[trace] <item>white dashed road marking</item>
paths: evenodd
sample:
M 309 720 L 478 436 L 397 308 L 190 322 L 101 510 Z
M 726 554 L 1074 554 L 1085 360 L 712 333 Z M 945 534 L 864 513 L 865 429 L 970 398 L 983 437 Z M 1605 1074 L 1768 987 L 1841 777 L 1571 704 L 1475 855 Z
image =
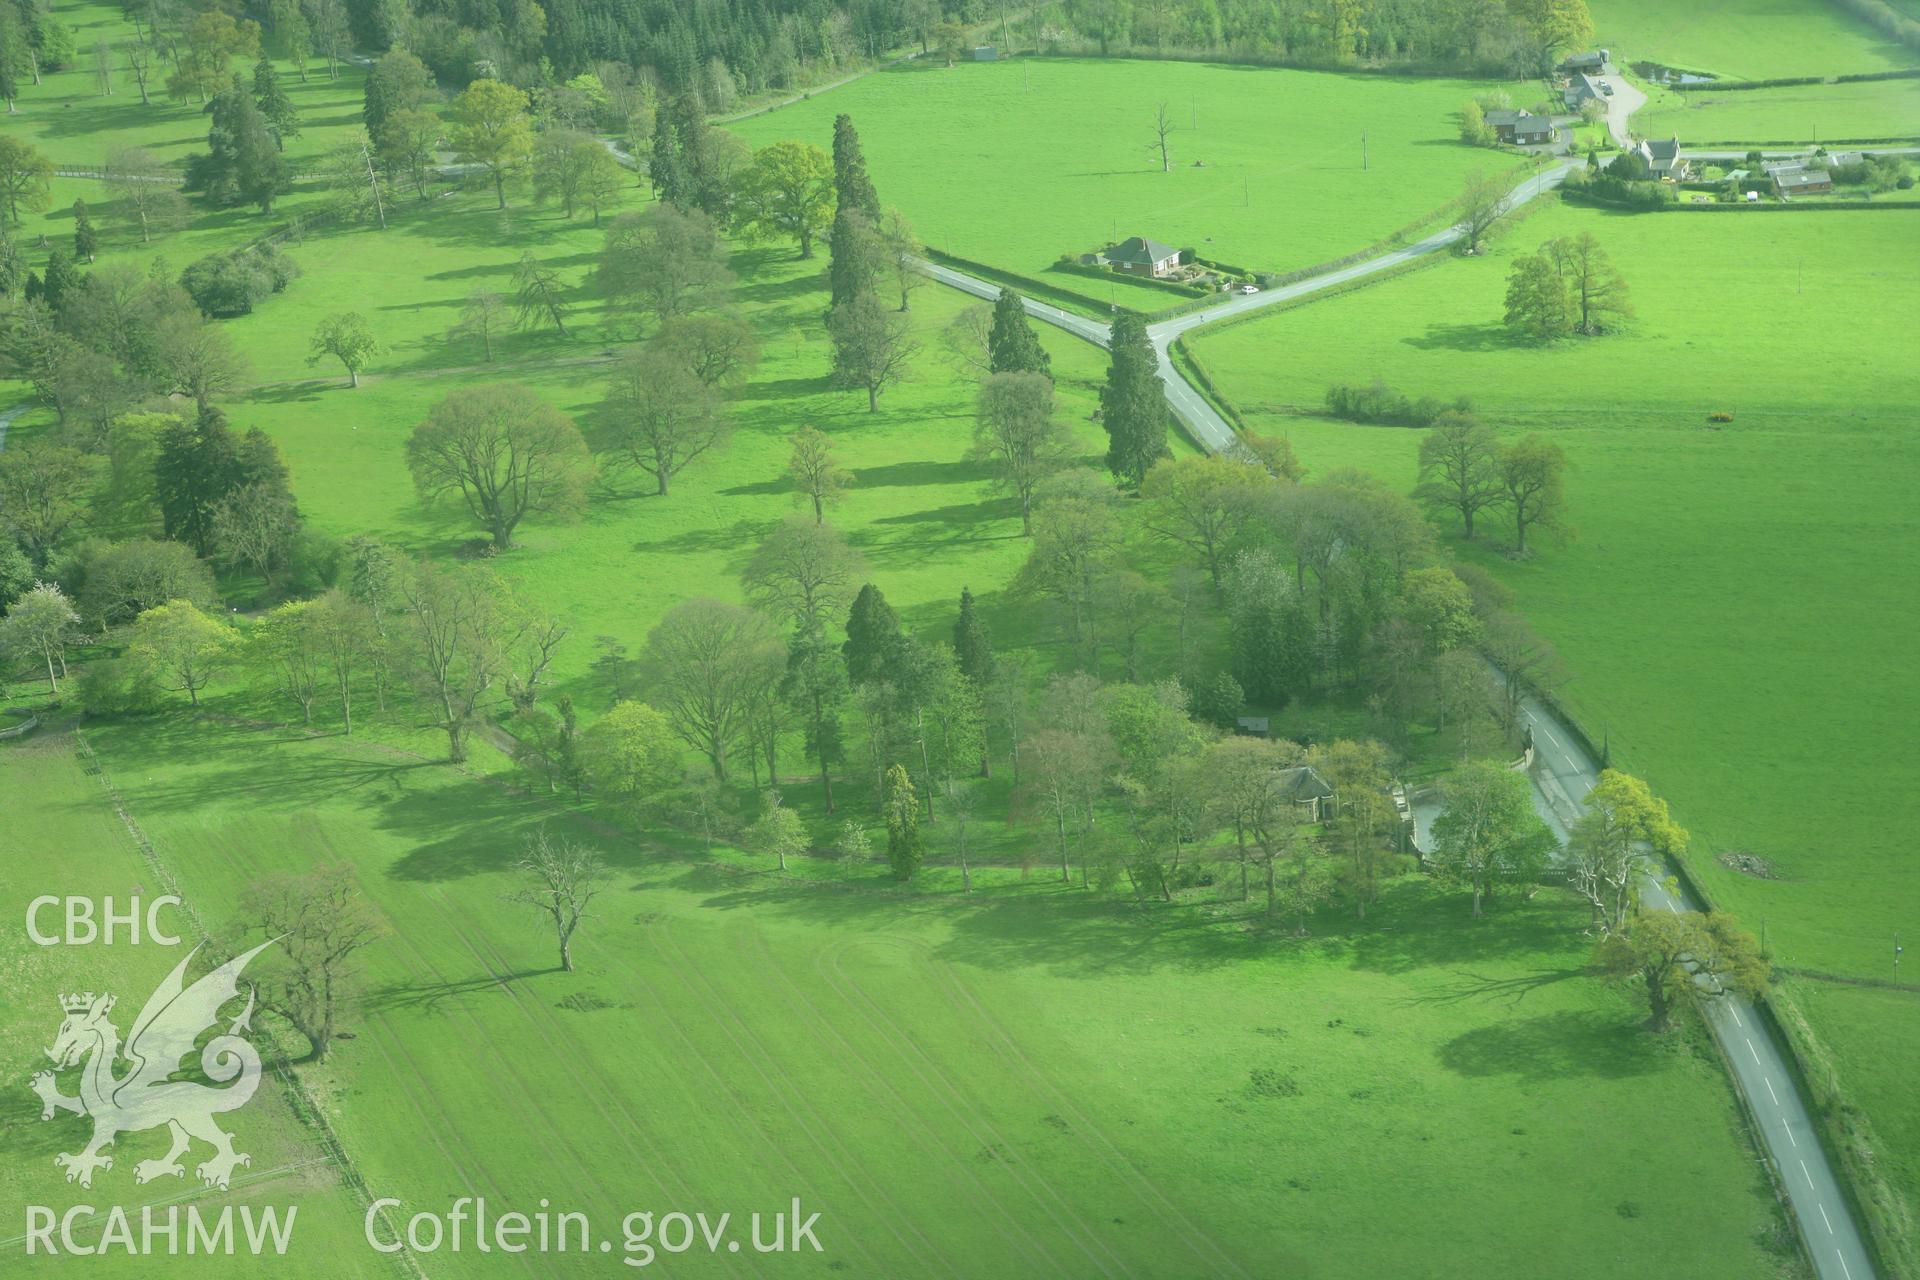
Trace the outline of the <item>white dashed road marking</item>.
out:
M 1743 1037 L 1752 1056 L 1756 1065 L 1761 1065 L 1761 1061 L 1758 1056 L 1757 1051 L 1752 1044 L 1751 1039 Z
M 1776 1107 L 1780 1105 L 1779 1100 L 1776 1094 L 1769 1078 L 1763 1076 L 1763 1080 Z

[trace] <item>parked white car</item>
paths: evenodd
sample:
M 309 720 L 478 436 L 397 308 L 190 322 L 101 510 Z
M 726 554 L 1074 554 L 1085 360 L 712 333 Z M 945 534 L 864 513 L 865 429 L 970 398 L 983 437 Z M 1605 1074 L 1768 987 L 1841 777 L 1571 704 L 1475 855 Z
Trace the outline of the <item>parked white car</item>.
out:
M 1260 292 L 1259 286 L 1252 284 L 1246 284 L 1241 287 L 1240 292 L 1245 295 L 1251 295 Z

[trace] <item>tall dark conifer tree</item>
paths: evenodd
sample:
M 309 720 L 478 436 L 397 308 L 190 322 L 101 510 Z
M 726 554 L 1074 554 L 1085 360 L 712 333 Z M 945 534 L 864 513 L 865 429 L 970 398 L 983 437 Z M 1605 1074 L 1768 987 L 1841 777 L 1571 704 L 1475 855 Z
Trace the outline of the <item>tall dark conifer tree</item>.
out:
M 877 586 L 869 583 L 863 586 L 853 602 L 846 627 L 847 639 L 842 648 L 851 682 L 860 685 L 888 678 L 905 642 L 898 617 Z
M 989 368 L 992 373 L 1029 372 L 1051 377 L 1050 356 L 1041 345 L 1030 323 L 1021 296 L 1010 289 L 1003 288 L 995 302 L 988 342 Z
M 1110 340 L 1110 368 L 1100 395 L 1103 426 L 1111 439 L 1105 461 L 1112 472 L 1137 488 L 1154 462 L 1167 455 L 1168 411 L 1157 374 L 1157 362 L 1144 320 L 1137 312 L 1120 311 L 1112 326 Z
M 954 630 L 953 642 L 958 670 L 978 685 L 983 685 L 992 677 L 995 664 L 988 631 L 984 621 L 980 616 L 970 589 L 963 587 L 959 613 Z
M 859 138 L 849 115 L 841 113 L 835 119 L 832 148 L 837 206 L 840 210 L 856 209 L 875 225 L 879 223 L 881 212 L 878 196 L 868 174 Z

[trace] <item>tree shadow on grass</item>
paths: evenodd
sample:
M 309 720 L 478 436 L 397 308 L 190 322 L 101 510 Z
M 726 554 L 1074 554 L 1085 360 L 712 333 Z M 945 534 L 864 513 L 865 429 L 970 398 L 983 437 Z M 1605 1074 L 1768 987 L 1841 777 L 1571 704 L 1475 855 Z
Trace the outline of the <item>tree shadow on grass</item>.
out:
M 819 394 L 832 390 L 830 375 L 824 374 L 809 378 L 766 379 L 752 382 L 738 391 L 733 398 L 736 402 L 781 401 Z
M 1659 1073 L 1667 1064 L 1666 1055 L 1655 1038 L 1642 1034 L 1636 1022 L 1600 1012 L 1564 1011 L 1525 1019 L 1512 1019 L 1462 1033 L 1435 1050 L 1440 1064 L 1456 1074 L 1476 1078 L 1509 1076 L 1537 1080 L 1556 1080 L 1571 1077 L 1625 1078 Z
M 1429 994 L 1411 998 L 1407 1003 L 1437 1005 L 1460 1004 L 1482 1001 L 1497 1002 L 1511 1006 L 1519 1005 L 1534 991 L 1585 975 L 1585 970 L 1578 968 L 1538 969 L 1510 976 L 1493 976 L 1458 970 L 1453 979 Z
M 540 970 L 524 970 L 498 977 L 487 974 L 456 980 L 397 981 L 380 985 L 367 992 L 361 1003 L 370 1011 L 408 1010 L 434 1016 L 441 1015 L 443 1003 L 469 994 L 484 993 L 516 980 L 538 976 L 556 970 L 549 968 Z
M 1019 511 L 1017 500 L 1009 497 L 926 509 L 873 519 L 868 527 L 934 524 L 951 529 L 951 536 L 931 539 L 916 539 L 909 544 L 893 538 L 871 539 L 854 538 L 870 549 L 882 549 L 906 545 L 955 545 L 991 540 L 998 541 L 1021 536 L 1017 533 L 997 532 L 994 527 L 998 522 L 1018 519 Z
M 1427 897 L 1407 912 L 1391 909 L 1398 890 L 1404 894 L 1406 888 L 1395 884 L 1371 913 L 1366 928 L 1356 928 L 1346 935 L 1354 968 L 1392 974 L 1430 968 L 1445 968 L 1510 961 L 1517 957 L 1537 958 L 1564 950 L 1567 922 L 1564 913 L 1548 911 L 1535 904 L 1510 903 L 1499 905 L 1477 921 L 1468 917 L 1464 899 Z
M 819 278 L 811 273 L 786 278 L 739 285 L 734 290 L 735 299 L 743 302 L 759 304 L 786 300 L 821 291 Z
M 992 478 L 992 470 L 984 462 L 964 461 L 943 462 L 927 461 L 914 461 L 853 469 L 855 488 L 864 489 L 893 486 L 913 487 L 981 482 Z
M 1525 346 L 1505 325 L 1489 324 L 1437 324 L 1428 326 L 1423 335 L 1403 338 L 1404 343 L 1420 350 L 1444 350 L 1468 352 L 1486 352 L 1519 349 Z
M 670 554 L 684 554 L 693 552 L 735 549 L 747 550 L 757 545 L 773 527 L 773 522 L 742 519 L 725 526 L 693 529 L 655 540 L 635 542 L 630 549 L 636 552 L 658 552 Z

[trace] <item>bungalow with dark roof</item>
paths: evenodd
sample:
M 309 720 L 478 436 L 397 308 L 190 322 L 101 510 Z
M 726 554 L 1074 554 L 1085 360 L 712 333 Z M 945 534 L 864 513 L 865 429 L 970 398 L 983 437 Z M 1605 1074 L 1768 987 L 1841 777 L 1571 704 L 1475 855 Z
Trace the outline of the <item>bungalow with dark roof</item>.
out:
M 1830 194 L 1833 188 L 1830 174 L 1826 170 L 1797 167 L 1787 167 L 1774 170 L 1772 174 L 1776 191 L 1783 199 L 1801 195 Z
M 1159 278 L 1169 275 L 1179 263 L 1179 251 L 1162 243 L 1138 236 L 1129 238 L 1107 251 L 1106 258 L 1111 268 L 1122 273 Z
M 1300 811 L 1305 821 L 1315 823 L 1333 818 L 1337 813 L 1336 792 L 1310 764 L 1279 770 L 1276 779 L 1278 792 Z
M 1495 109 L 1485 113 L 1485 121 L 1501 142 L 1525 146 L 1550 142 L 1557 137 L 1557 130 L 1550 117 L 1534 115 L 1523 109 Z

